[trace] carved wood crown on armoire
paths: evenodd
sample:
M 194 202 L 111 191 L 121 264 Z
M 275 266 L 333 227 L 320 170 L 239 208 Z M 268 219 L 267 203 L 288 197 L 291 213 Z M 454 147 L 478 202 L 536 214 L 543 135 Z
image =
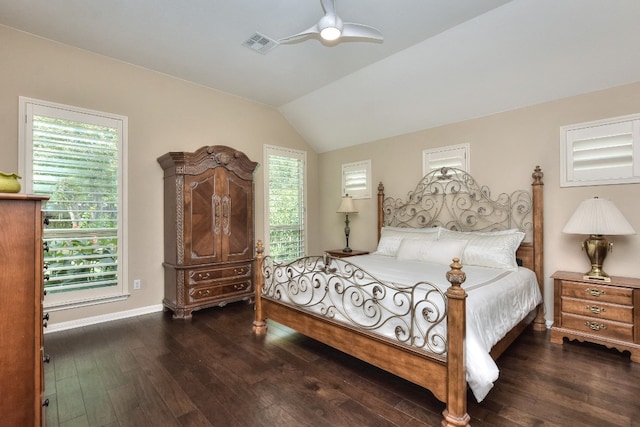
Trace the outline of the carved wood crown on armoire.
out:
M 164 171 L 164 253 L 165 289 L 163 303 L 165 307 L 173 311 L 173 318 L 189 319 L 193 311 L 212 306 L 221 306 L 233 301 L 246 300 L 251 301 L 253 296 L 254 224 L 254 193 L 253 174 L 257 165 L 243 153 L 228 146 L 216 145 L 202 147 L 194 152 L 170 152 L 157 159 Z

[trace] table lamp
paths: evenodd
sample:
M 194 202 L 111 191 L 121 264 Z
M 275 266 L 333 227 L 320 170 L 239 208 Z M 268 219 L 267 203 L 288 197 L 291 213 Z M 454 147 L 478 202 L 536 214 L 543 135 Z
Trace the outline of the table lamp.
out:
M 342 252 L 348 253 L 353 251 L 349 246 L 349 235 L 350 231 L 349 224 L 349 214 L 353 214 L 357 213 L 352 197 L 347 194 L 343 197 L 342 197 L 340 205 L 336 213 L 345 213 L 345 229 L 346 245 Z
M 612 243 L 608 242 L 604 235 L 626 235 L 635 234 L 635 231 L 613 202 L 601 198 L 595 197 L 582 201 L 563 229 L 563 233 L 576 234 L 585 234 L 590 236 L 584 241 L 582 246 L 586 253 L 591 264 L 591 270 L 585 274 L 583 278 L 610 282 L 610 278 L 604 271 L 602 266 L 607 253 L 612 247 Z

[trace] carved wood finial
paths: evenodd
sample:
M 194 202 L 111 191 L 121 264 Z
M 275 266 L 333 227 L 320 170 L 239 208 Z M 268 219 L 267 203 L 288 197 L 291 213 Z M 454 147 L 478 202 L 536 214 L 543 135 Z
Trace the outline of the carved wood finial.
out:
M 462 266 L 459 261 L 459 258 L 453 258 L 453 262 L 450 265 L 451 270 L 446 273 L 446 279 L 450 282 L 452 286 L 448 290 L 446 295 L 450 295 L 450 291 L 454 296 L 466 296 L 465 291 L 461 288 L 461 284 L 466 280 L 466 273 L 462 271 Z
M 543 185 L 542 179 L 544 175 L 540 166 L 536 166 L 533 173 L 532 172 L 532 177 L 534 181 L 531 185 Z

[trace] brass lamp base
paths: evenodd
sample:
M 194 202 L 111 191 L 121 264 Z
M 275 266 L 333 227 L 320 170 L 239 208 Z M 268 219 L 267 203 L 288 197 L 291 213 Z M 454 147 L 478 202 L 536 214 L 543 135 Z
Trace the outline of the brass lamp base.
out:
M 606 282 L 610 282 L 611 280 L 608 274 L 603 270 L 602 266 L 607 253 L 607 252 L 611 250 L 612 245 L 604 236 L 592 234 L 583 243 L 583 248 L 587 254 L 591 264 L 591 270 L 584 275 L 584 279 L 595 280 Z

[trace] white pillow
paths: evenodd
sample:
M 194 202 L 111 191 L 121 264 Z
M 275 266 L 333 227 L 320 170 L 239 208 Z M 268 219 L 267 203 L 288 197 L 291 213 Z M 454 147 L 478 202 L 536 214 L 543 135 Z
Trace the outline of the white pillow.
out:
M 409 228 L 387 227 L 383 227 L 381 231 L 381 237 L 377 249 L 373 254 L 380 255 L 391 256 L 395 257 L 401 242 L 404 239 L 437 240 L 438 238 L 439 229 L 435 228 L 415 229 Z
M 397 260 L 411 260 L 448 265 L 452 263 L 453 258 L 461 258 L 463 252 L 468 243 L 466 240 L 442 240 L 432 241 L 408 239 L 403 239 L 398 250 L 397 255 Z
M 462 265 L 474 265 L 511 270 L 517 270 L 516 251 L 526 234 L 517 230 L 506 230 L 494 232 L 459 232 L 442 229 L 439 235 L 439 239 L 444 240 L 467 240 L 468 243 L 463 252 L 461 259 Z

